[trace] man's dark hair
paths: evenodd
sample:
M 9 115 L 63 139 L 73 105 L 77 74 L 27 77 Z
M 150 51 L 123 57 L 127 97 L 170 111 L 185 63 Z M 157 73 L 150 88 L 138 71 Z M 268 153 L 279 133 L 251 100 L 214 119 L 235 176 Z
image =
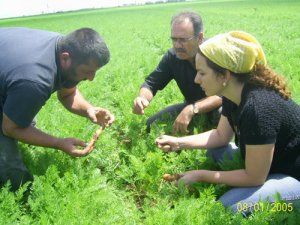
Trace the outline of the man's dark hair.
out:
M 192 11 L 183 11 L 173 16 L 171 22 L 171 26 L 175 23 L 179 23 L 184 22 L 187 18 L 193 24 L 194 34 L 195 38 L 201 32 L 203 32 L 203 25 L 201 16 L 197 13 Z
M 61 54 L 61 52 L 68 52 L 71 58 L 75 64 L 84 64 L 88 63 L 88 61 L 92 59 L 97 61 L 100 67 L 101 67 L 108 63 L 110 59 L 110 53 L 108 48 L 106 44 L 100 35 L 94 30 L 90 28 L 82 28 L 77 30 L 76 30 L 69 34 L 63 37 L 60 41 L 58 45 L 58 50 Z

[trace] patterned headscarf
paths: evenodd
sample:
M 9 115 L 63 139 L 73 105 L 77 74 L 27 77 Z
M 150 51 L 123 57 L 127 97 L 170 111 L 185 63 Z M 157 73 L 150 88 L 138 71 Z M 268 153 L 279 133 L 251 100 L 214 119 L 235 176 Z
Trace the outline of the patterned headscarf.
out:
M 209 39 L 199 46 L 202 53 L 209 59 L 216 64 L 224 68 L 236 73 L 246 73 L 250 72 L 253 68 L 255 64 L 261 64 L 266 65 L 266 60 L 265 55 L 261 46 L 254 36 L 242 31 L 232 31 L 227 33 L 217 35 Z

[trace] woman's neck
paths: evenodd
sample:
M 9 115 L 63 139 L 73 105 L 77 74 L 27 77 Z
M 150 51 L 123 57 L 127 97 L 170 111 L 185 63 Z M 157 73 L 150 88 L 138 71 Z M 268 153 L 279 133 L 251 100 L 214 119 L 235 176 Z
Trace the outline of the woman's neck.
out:
M 239 105 L 241 101 L 242 91 L 244 87 L 244 83 L 241 83 L 234 80 L 228 83 L 228 84 L 224 89 L 222 93 L 222 95 L 230 100 L 236 104 Z

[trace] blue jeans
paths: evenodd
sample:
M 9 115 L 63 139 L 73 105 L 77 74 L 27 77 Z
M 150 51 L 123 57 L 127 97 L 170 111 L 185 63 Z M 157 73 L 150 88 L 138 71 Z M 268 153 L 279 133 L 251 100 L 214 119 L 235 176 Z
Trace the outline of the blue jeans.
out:
M 221 196 L 219 199 L 225 207 L 229 207 L 235 212 L 241 212 L 245 215 L 259 209 L 264 209 L 258 203 L 260 200 L 269 202 L 268 208 L 270 209 L 274 207 L 275 197 L 278 193 L 284 202 L 291 203 L 290 206 L 293 207 L 297 207 L 300 202 L 300 181 L 290 176 L 283 174 L 269 174 L 266 181 L 263 185 L 259 186 L 251 187 L 245 187 L 233 188 Z M 223 147 L 212 149 L 207 150 L 207 156 L 212 158 L 216 163 L 222 163 L 224 157 L 232 159 L 234 153 L 240 150 L 232 143 L 228 145 Z

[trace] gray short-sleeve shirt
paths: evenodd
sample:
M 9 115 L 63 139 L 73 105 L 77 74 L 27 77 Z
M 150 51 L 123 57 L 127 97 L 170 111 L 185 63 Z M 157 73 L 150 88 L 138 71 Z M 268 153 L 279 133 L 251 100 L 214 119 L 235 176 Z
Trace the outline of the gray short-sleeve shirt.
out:
M 57 43 L 61 36 L 60 34 L 46 31 L 24 28 L 0 28 L 0 114 L 1 125 L 3 112 L 7 116 L 20 127 L 25 127 L 29 126 L 32 120 L 54 91 L 58 90 L 60 86 L 60 75 L 58 74 L 56 50 L 57 48 Z

